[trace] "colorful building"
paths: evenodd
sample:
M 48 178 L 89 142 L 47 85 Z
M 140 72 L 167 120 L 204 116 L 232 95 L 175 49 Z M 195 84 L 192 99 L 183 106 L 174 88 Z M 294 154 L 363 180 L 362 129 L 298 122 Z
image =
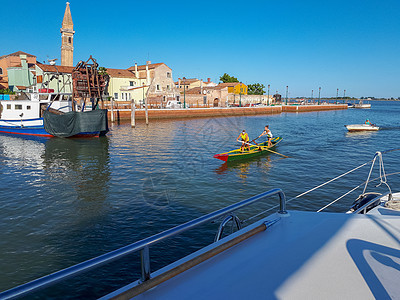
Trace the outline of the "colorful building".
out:
M 152 107 L 165 107 L 168 100 L 176 100 L 180 93 L 176 90 L 175 85 L 172 74 L 172 69 L 163 63 L 159 63 L 153 64 L 149 61 L 144 65 L 137 65 L 137 64 L 127 69 L 135 75 L 138 80 L 145 80 L 148 87 L 147 96 L 148 103 Z
M 143 100 L 147 93 L 148 89 L 146 78 L 137 78 L 134 73 L 126 69 L 117 69 L 107 68 L 107 73 L 110 77 L 108 87 L 107 96 L 112 97 L 116 101 L 129 101 L 134 100 L 136 104 L 142 104 Z
M 178 78 L 178 81 L 175 82 L 175 86 L 181 94 L 185 91 L 188 90 L 198 87 L 202 88 L 205 87 L 210 87 L 217 86 L 217 84 L 213 83 L 210 78 L 207 78 L 207 80 L 205 83 L 202 79 L 192 78 L 188 78 L 182 77 L 184 78 Z
M 50 65 L 38 63 L 36 65 L 36 90 L 39 92 L 65 93 L 72 93 L 72 72 L 75 67 L 63 66 Z
M 217 86 L 226 87 L 228 87 L 228 93 L 240 95 L 247 95 L 247 85 L 243 84 L 245 83 L 237 82 L 234 82 L 230 83 L 221 83 Z
M 34 84 L 34 66 L 36 63 L 36 56 L 20 51 L 11 54 L 0 56 L 0 89 L 5 89 L 9 88 L 16 91 L 23 90 Z

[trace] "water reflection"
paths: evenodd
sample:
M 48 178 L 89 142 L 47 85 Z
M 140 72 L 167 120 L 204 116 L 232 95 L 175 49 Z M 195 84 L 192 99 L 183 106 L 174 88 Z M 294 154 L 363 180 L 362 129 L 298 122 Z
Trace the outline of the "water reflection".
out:
M 44 151 L 47 138 L 24 138 L 2 135 L 0 138 L 0 154 L 1 162 L 5 164 L 10 167 L 27 167 L 32 168 L 41 169 L 43 159 L 41 156 Z
M 252 169 L 256 169 L 264 171 L 268 173 L 272 165 L 270 164 L 275 160 L 271 159 L 269 152 L 266 155 L 262 157 L 257 157 L 249 159 L 243 161 L 231 162 L 226 162 L 222 164 L 219 168 L 215 169 L 215 173 L 221 175 L 227 174 L 229 172 L 236 172 L 239 177 L 245 180 L 251 172 Z
M 81 139 L 75 139 L 53 138 L 47 140 L 43 156 L 43 168 L 46 174 L 49 176 L 50 180 L 73 187 L 77 193 L 78 199 L 91 200 L 105 200 L 108 192 L 108 183 L 110 179 L 110 174 L 109 163 L 110 159 L 109 154 L 109 142 L 107 137 L 99 137 L 101 138 Z
M 379 132 L 375 131 L 359 131 L 357 132 L 346 132 L 346 138 L 369 138 L 377 134 Z

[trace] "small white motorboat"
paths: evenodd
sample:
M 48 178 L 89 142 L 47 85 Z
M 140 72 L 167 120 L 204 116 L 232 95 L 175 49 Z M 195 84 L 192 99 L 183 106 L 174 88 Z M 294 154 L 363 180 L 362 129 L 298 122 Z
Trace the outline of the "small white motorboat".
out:
M 379 127 L 373 124 L 372 125 L 366 124 L 353 124 L 351 125 L 345 125 L 345 126 L 349 132 L 364 131 L 375 131 L 379 130 Z

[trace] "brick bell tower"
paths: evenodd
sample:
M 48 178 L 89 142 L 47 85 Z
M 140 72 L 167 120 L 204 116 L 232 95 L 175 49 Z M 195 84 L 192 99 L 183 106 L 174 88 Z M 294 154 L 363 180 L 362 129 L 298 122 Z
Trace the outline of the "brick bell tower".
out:
M 73 29 L 73 23 L 70 9 L 69 4 L 69 2 L 67 2 L 64 16 L 62 24 L 62 28 L 60 29 L 62 37 L 61 54 L 61 65 L 64 66 L 73 66 L 73 37 L 75 32 Z

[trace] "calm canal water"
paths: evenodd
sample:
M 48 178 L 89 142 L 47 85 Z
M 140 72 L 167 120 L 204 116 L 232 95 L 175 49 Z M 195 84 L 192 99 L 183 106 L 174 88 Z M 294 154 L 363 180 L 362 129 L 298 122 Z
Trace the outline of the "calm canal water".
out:
M 31 140 L 0 135 L 1 208 L 0 213 L 0 290 L 4 290 L 123 246 L 202 215 L 273 188 L 282 188 L 289 199 L 371 159 L 376 152 L 400 147 L 400 102 L 373 102 L 370 110 L 351 109 L 345 110 L 258 116 L 209 118 L 173 121 L 150 121 L 149 127 L 142 123 L 132 130 L 129 124 L 113 125 L 107 137 L 96 139 L 63 139 L 59 138 Z M 55 286 L 38 294 L 38 298 L 54 297 L 72 291 L 71 298 L 96 298 L 138 278 L 139 256 L 135 254 L 123 260 Z M 276 151 L 291 158 L 284 158 L 275 154 L 267 154 L 255 159 L 227 166 L 211 156 L 239 147 L 235 141 L 241 130 L 246 129 L 251 139 L 259 135 L 267 123 L 274 135 L 284 137 Z M 213 240 L 217 224 L 210 224 L 151 249 L 152 265 L 155 269 Z M 368 168 L 363 169 L 326 188 L 290 202 L 289 208 L 315 211 L 367 178 Z M 370 133 L 348 133 L 343 125 L 362 123 L 368 118 L 383 129 Z M 393 152 L 384 159 L 387 173 L 399 171 L 400 152 Z M 360 191 L 330 207 L 327 211 L 346 211 Z M 252 213 L 278 204 L 278 198 L 269 200 L 260 207 L 248 209 L 239 217 L 246 218 Z M 394 190 L 399 189 L 400 176 L 391 176 L 389 182 Z

